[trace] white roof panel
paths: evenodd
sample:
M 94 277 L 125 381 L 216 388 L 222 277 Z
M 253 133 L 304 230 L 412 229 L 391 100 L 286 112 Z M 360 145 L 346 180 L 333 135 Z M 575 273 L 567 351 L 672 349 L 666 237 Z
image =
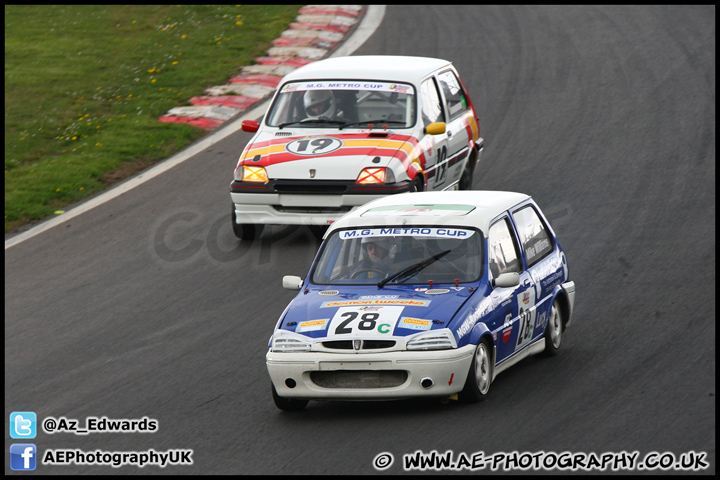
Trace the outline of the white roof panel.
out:
M 299 68 L 284 77 L 282 82 L 316 79 L 366 79 L 418 83 L 429 74 L 452 63 L 448 61 L 434 58 L 423 57 L 372 55 L 374 56 L 355 56 L 330 58 L 312 63 Z
M 442 225 L 469 226 L 479 228 L 486 236 L 491 221 L 502 213 L 529 199 L 529 195 L 520 193 L 500 191 L 449 191 L 445 192 L 421 192 L 390 195 L 366 204 L 351 212 L 332 224 L 328 232 L 341 228 L 366 227 L 392 225 Z

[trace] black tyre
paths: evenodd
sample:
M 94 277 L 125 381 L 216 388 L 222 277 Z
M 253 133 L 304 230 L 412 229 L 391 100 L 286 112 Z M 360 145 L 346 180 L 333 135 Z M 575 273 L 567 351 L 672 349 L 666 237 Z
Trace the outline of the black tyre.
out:
M 278 395 L 274 385 L 272 385 L 272 394 L 273 400 L 276 406 L 280 409 L 284 411 L 300 411 L 304 409 L 307 405 L 309 401 L 307 400 L 302 400 L 290 399 L 282 397 Z
M 482 340 L 478 345 L 475 351 L 464 388 L 459 394 L 459 400 L 468 403 L 475 403 L 484 400 L 488 394 L 493 373 L 493 363 L 490 344 L 487 340 Z
M 233 231 L 236 237 L 240 239 L 245 241 L 249 241 L 254 239 L 256 235 L 260 233 L 260 229 L 256 225 L 252 224 L 238 224 L 236 221 L 235 208 L 233 204 L 233 207 L 231 217 Z
M 473 151 L 470 155 L 467 162 L 462 174 L 459 184 L 459 190 L 471 190 L 472 188 L 473 177 L 475 162 L 475 152 Z
M 562 341 L 563 325 L 561 308 L 557 299 L 556 299 L 552 305 L 544 336 L 545 340 L 545 347 L 544 354 L 547 356 L 554 356 L 558 354 Z
M 418 174 L 413 180 L 410 187 L 409 192 L 422 192 L 424 189 L 424 185 L 422 177 Z

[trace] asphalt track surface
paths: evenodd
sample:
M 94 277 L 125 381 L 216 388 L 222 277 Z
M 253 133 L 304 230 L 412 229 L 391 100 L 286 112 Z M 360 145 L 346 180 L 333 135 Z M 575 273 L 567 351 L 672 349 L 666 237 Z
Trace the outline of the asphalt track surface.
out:
M 111 451 L 192 449 L 194 465 L 165 467 L 39 466 L 35 473 L 56 474 L 374 474 L 373 459 L 381 452 L 391 452 L 396 460 L 384 473 L 404 473 L 402 456 L 416 451 L 494 454 L 500 452 L 671 452 L 706 452 L 707 473 L 715 473 L 715 7 L 629 6 L 497 6 L 423 7 L 389 6 L 379 30 L 355 53 L 436 56 L 454 61 L 479 112 L 486 150 L 474 179 L 475 189 L 512 190 L 531 194 L 547 213 L 565 250 L 577 289 L 574 324 L 567 330 L 559 357 L 527 359 L 497 377 L 487 401 L 473 405 L 418 400 L 374 403 L 311 402 L 303 413 L 282 413 L 273 405 L 264 357 L 274 323 L 294 294 L 280 287 L 283 274 L 306 275 L 318 243 L 307 228 L 270 227 L 251 246 L 238 243 L 230 230 L 229 182 L 239 154 L 251 135 L 239 132 L 130 192 L 5 251 L 5 386 L 6 432 L 11 411 L 35 411 L 39 417 L 138 419 L 146 416 L 160 423 L 156 433 L 39 434 L 34 441 L 40 451 L 62 448 Z M 11 440 L 6 436 L 6 473 L 11 473 L 7 456 Z

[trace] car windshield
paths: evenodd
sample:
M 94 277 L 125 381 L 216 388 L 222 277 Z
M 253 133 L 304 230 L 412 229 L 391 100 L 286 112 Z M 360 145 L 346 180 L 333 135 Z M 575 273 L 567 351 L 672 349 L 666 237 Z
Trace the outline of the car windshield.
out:
M 473 282 L 478 280 L 482 274 L 483 245 L 482 236 L 477 230 L 460 227 L 413 227 L 401 226 L 342 230 L 334 232 L 326 240 L 315 268 L 311 275 L 312 283 L 326 285 L 357 284 L 374 284 L 380 287 L 398 284 L 428 284 L 431 280 L 435 285 Z
M 376 128 L 410 128 L 415 124 L 416 110 L 415 90 L 411 85 L 400 83 L 359 80 L 331 80 L 294 82 L 283 85 L 267 115 L 267 125 L 280 128 L 301 126 L 311 128 L 366 128 L 371 124 Z

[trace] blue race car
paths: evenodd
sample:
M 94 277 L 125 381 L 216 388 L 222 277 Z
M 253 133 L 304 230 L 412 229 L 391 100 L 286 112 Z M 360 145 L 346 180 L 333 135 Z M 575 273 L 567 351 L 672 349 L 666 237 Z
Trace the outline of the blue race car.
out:
M 470 402 L 484 400 L 496 375 L 527 356 L 541 353 L 556 355 L 561 345 L 562 336 L 572 317 L 575 293 L 564 252 L 544 215 L 530 196 L 520 193 L 485 191 L 452 191 L 398 194 L 375 200 L 341 218 L 329 228 L 307 278 L 285 276 L 283 287 L 300 291 L 277 321 L 266 358 L 274 402 L 281 410 L 302 410 L 310 400 L 383 400 L 425 396 L 448 397 Z

